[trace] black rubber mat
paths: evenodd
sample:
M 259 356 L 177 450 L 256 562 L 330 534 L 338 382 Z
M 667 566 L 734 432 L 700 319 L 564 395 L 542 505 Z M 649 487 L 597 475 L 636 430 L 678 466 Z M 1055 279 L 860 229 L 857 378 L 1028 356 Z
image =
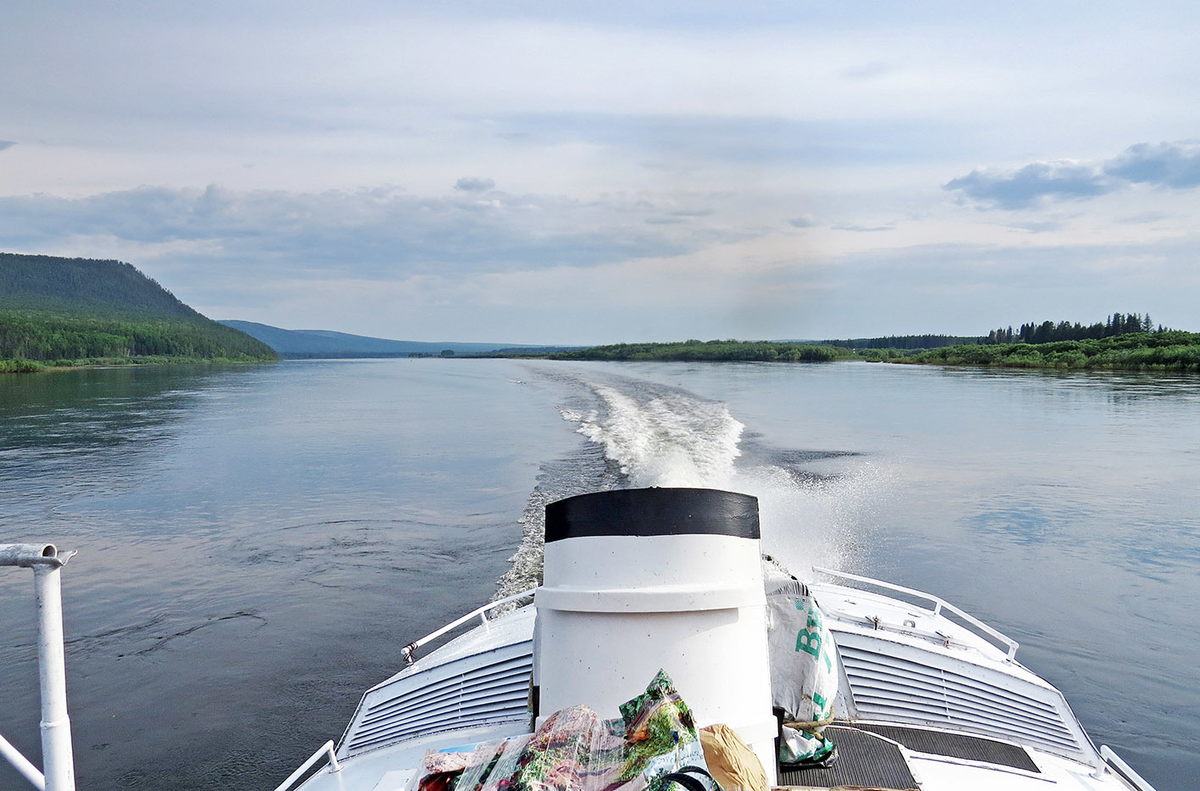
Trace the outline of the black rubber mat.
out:
M 1015 768 L 1035 773 L 1040 773 L 1038 768 L 1024 748 L 986 738 L 960 734 L 952 734 L 931 730 L 898 726 L 855 723 L 853 727 L 876 733 L 901 744 L 913 751 L 983 762 Z
M 917 783 L 897 746 L 872 734 L 849 727 L 831 725 L 825 731 L 837 747 L 838 759 L 830 768 L 796 769 L 786 765 L 781 767 L 779 784 L 789 786 L 811 786 L 821 788 L 841 786 L 853 786 L 900 791 L 917 790 Z

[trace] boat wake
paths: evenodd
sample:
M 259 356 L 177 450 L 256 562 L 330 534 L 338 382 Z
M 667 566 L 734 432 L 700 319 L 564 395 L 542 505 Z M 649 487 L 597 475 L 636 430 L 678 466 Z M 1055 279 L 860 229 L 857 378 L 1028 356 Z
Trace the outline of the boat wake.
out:
M 629 487 L 694 487 L 727 488 L 733 476 L 735 460 L 741 455 L 738 445 L 745 425 L 732 417 L 724 404 L 703 401 L 683 391 L 644 386 L 624 392 L 610 385 L 590 384 L 604 407 L 583 413 L 560 407 L 563 419 L 579 425 L 576 431 L 603 448 L 605 457 L 617 464 Z
M 864 552 L 863 520 L 885 478 L 868 457 L 845 451 L 783 450 L 766 445 L 731 414 L 727 404 L 700 397 L 686 390 L 627 377 L 563 376 L 571 394 L 570 403 L 558 406 L 561 417 L 587 440 L 574 454 L 544 464 L 522 516 L 523 538 L 507 572 L 499 580 L 495 599 L 537 586 L 541 581 L 545 505 L 573 495 L 618 488 L 663 487 L 699 487 L 723 489 L 754 495 L 759 499 L 763 549 L 800 575 L 814 565 L 842 568 L 858 565 L 853 561 Z

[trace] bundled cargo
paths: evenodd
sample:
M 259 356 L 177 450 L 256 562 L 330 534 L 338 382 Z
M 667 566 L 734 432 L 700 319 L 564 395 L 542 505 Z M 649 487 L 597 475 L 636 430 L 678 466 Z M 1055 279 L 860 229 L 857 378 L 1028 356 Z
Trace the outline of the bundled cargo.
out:
M 409 791 L 721 791 L 707 769 L 704 752 L 691 710 L 677 692 L 668 674 L 660 670 L 644 693 L 620 706 L 620 718 L 606 720 L 584 704 L 553 712 L 533 734 L 475 745 L 471 751 L 428 752 Z

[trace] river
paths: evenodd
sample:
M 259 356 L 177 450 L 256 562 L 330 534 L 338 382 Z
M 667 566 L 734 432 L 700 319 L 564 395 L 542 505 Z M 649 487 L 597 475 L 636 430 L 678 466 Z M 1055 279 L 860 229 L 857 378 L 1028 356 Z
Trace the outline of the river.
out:
M 1018 658 L 1061 689 L 1096 742 L 1110 744 L 1161 791 L 1191 789 L 1200 775 L 1200 633 L 1194 615 L 1200 587 L 1200 378 L 1137 374 L 968 370 L 869 364 L 689 364 L 405 359 L 285 362 L 267 366 L 130 368 L 0 376 L 0 542 L 47 539 L 80 553 L 64 569 L 68 678 L 80 789 L 270 789 L 326 739 L 337 739 L 364 689 L 400 667 L 400 646 L 497 594 L 528 582 L 541 505 L 583 491 L 633 485 L 708 485 L 756 494 L 762 504 L 764 545 L 799 574 L 813 562 L 876 576 L 943 596 L 1021 642 Z M 37 683 L 32 574 L 11 568 L 0 575 L 0 731 L 38 763 Z M 0 788 L 21 788 L 19 776 L 0 761 Z

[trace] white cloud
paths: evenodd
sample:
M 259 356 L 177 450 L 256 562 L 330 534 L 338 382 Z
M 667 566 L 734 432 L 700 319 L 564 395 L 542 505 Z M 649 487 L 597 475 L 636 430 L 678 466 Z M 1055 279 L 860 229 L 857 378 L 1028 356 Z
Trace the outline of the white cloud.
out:
M 1002 295 L 984 307 L 1020 306 L 1007 285 L 1024 255 L 1096 281 L 1070 292 L 1107 300 L 1123 270 L 1088 267 L 1100 243 L 1128 251 L 1122 261 L 1181 267 L 1199 219 L 1197 144 L 1129 142 L 1185 140 L 1200 127 L 1199 6 L 1164 2 L 1092 5 L 1088 12 L 1020 1 L 999 7 L 919 1 L 860 14 L 845 4 L 712 3 L 494 4 L 473 0 L 437 4 L 277 2 L 99 6 L 81 1 L 36 5 L 0 26 L 0 138 L 0 180 L 0 248 L 126 258 L 202 305 L 237 307 L 241 318 L 300 323 L 307 309 L 333 329 L 429 337 L 421 327 L 474 328 L 511 341 L 591 340 L 640 331 L 667 336 L 846 334 L 905 329 L 872 324 L 901 317 L 888 299 L 955 321 L 954 292 L 979 315 L 978 293 Z M 935 250 L 964 251 L 954 278 L 925 260 Z M 309 287 L 343 296 L 325 303 L 302 296 Z M 1168 304 L 1179 291 L 1164 285 L 1160 298 Z

